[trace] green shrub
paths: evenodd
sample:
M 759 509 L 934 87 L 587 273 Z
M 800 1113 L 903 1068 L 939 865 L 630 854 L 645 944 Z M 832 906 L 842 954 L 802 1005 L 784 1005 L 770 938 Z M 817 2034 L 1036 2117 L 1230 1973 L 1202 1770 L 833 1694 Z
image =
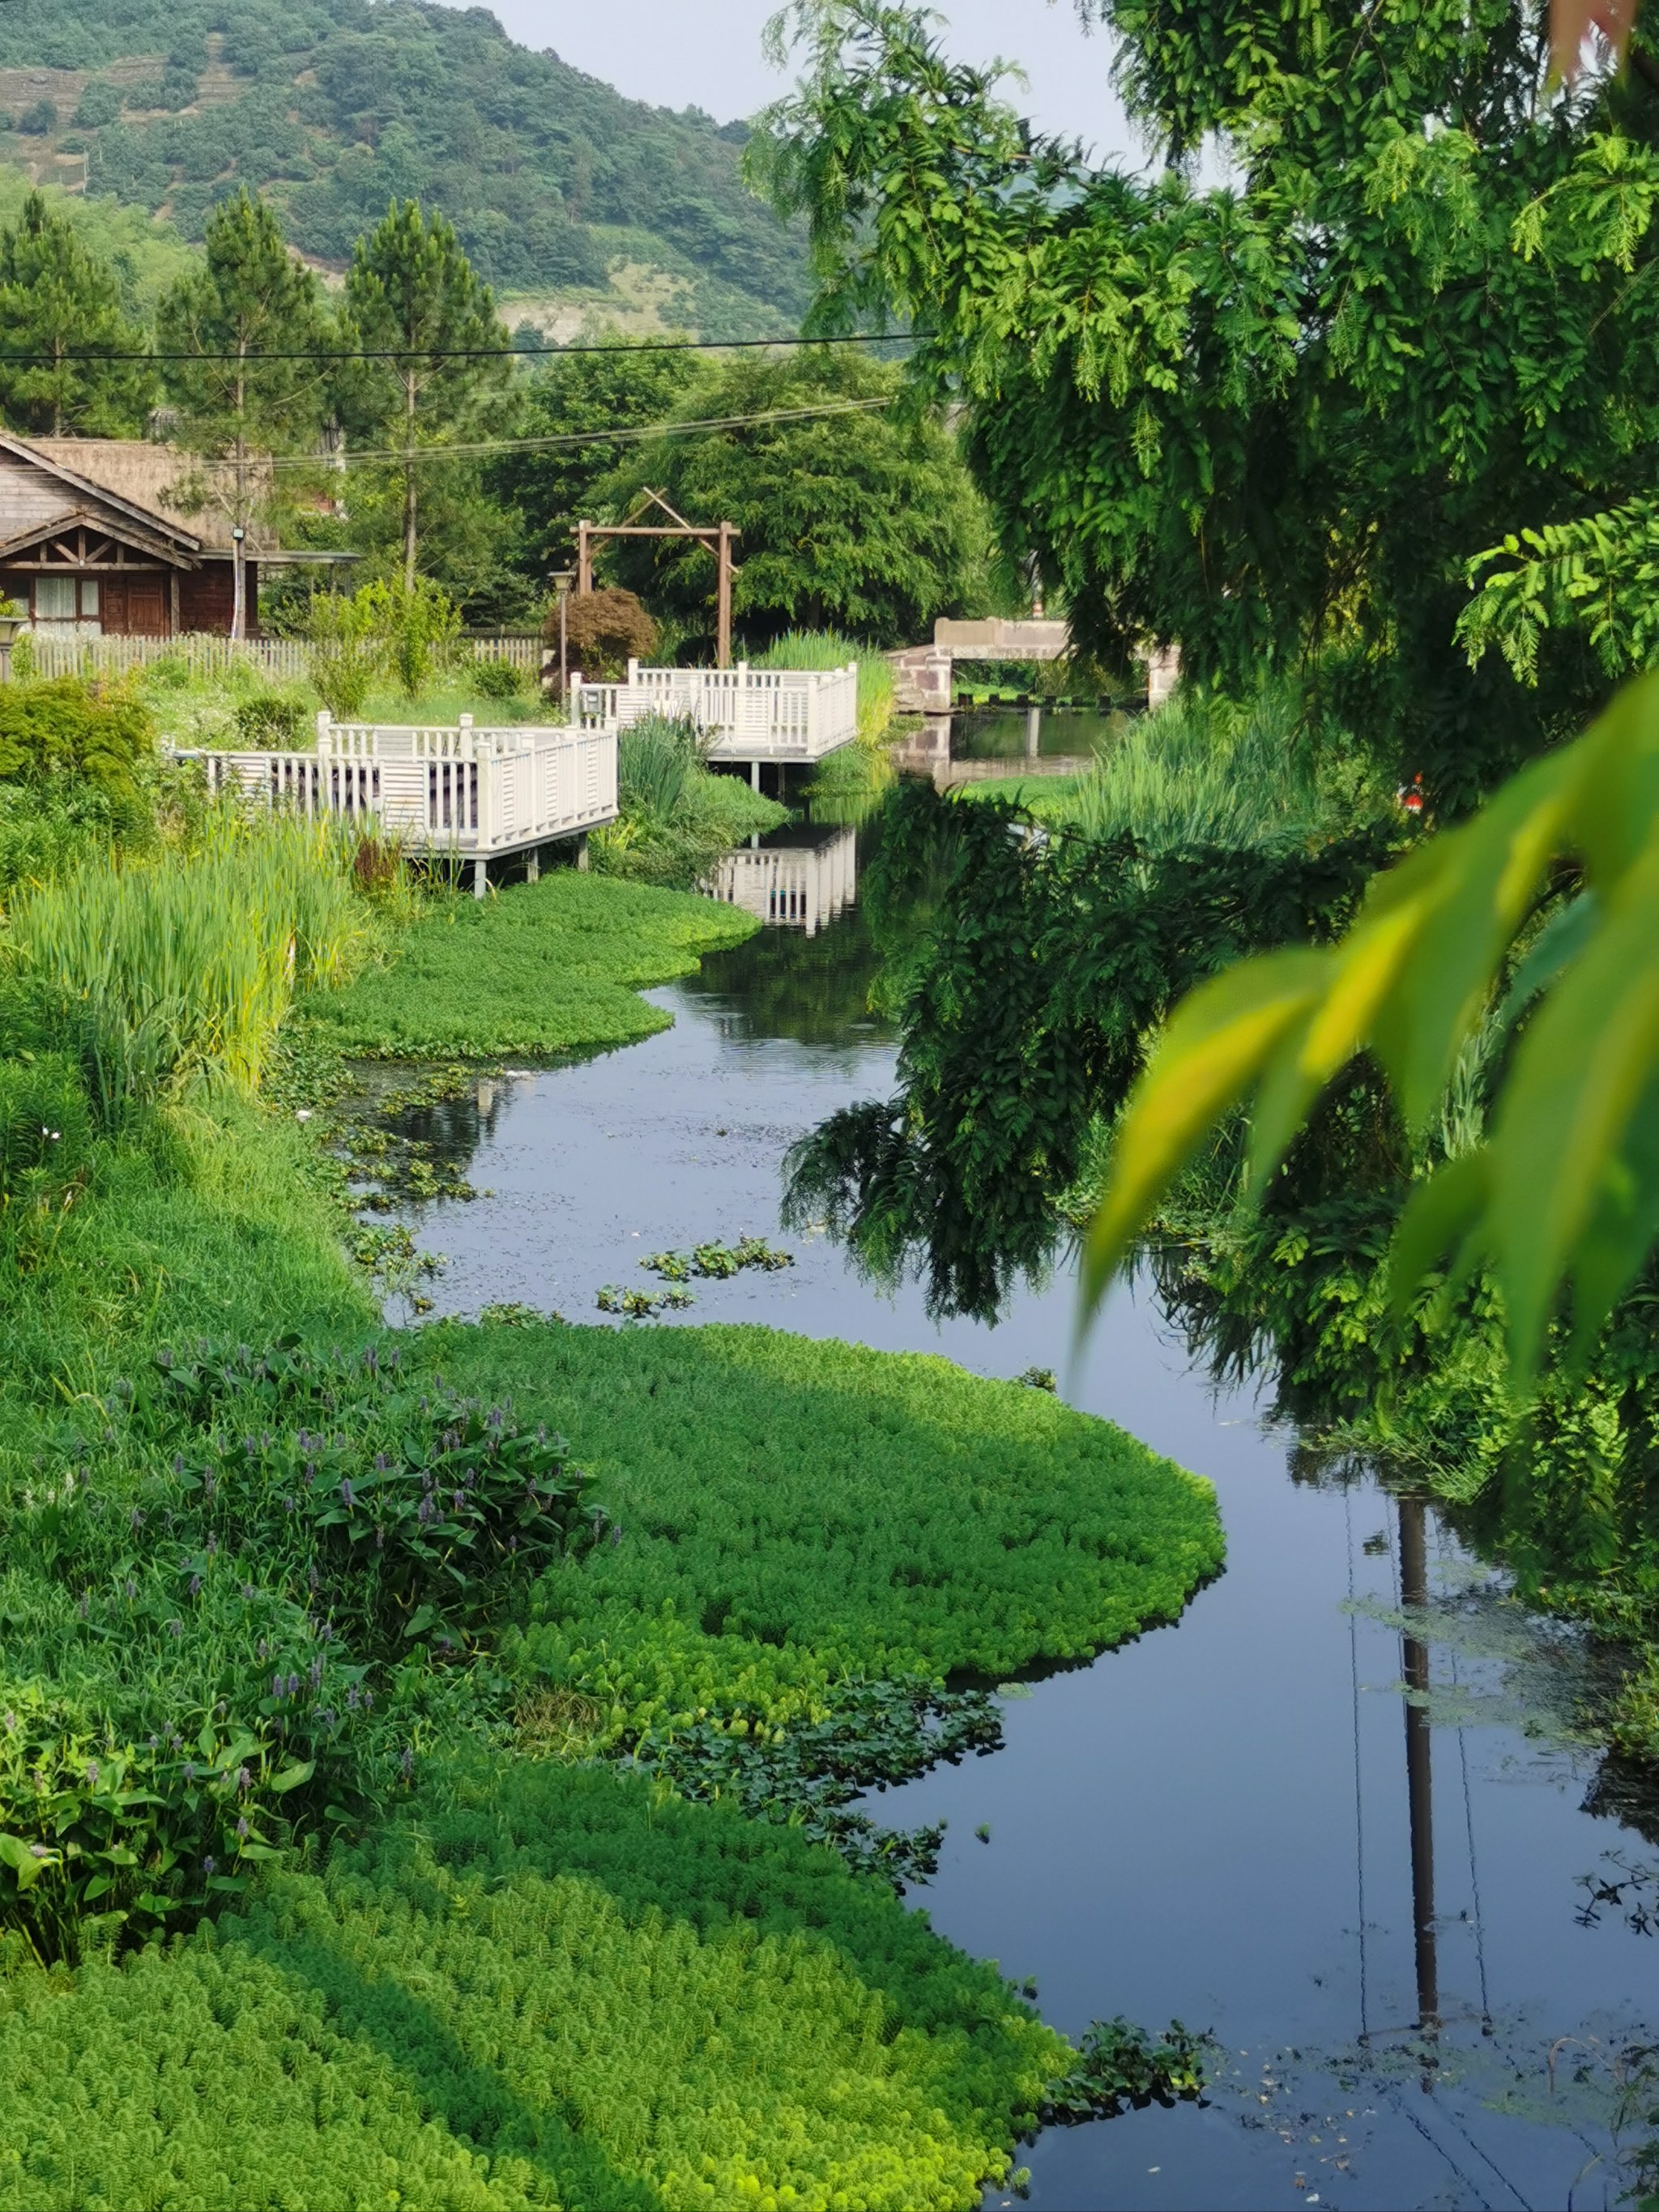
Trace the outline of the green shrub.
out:
M 289 750 L 309 748 L 313 734 L 314 714 L 307 694 L 296 689 L 270 686 L 259 689 L 237 701 L 233 714 L 238 740 L 246 747 L 262 750 Z
M 89 1158 L 92 1137 L 90 1109 L 79 1071 L 67 1056 L 54 1054 L 19 1060 L 0 1060 L 0 1212 L 15 1203 L 56 1196 L 84 1172 Z
M 605 1523 L 559 1438 L 516 1422 L 510 1406 L 466 1400 L 431 1376 L 405 1381 L 397 1347 L 327 1355 L 289 1340 L 261 1353 L 204 1344 L 115 1385 L 99 1435 L 64 1434 L 5 1514 L 8 1632 L 0 1680 L 0 1923 L 21 1932 L 40 1959 L 75 1959 L 93 1942 L 129 1941 L 193 1916 L 242 1887 L 248 1872 L 314 1826 L 332 1797 L 361 1801 L 397 1772 L 398 1735 L 412 1724 L 398 1696 L 429 1654 L 454 1654 L 556 1554 L 593 1542 Z
M 420 1817 L 314 1875 L 281 1875 L 240 1914 L 122 1967 L 89 1964 L 70 1987 L 28 1974 L 0 1984 L 0 2063 L 9 2086 L 0 2122 L 0 2199 L 55 2212 L 89 2204 L 307 2205 L 323 2212 L 393 2202 L 467 2212 L 556 2203 L 611 2212 L 723 2212 L 734 2206 L 971 2207 L 1010 2165 L 1006 2148 L 1075 2057 L 986 1966 L 952 1950 L 879 1885 L 854 1876 L 788 1829 L 746 1822 L 725 1808 L 662 1802 L 640 1778 L 519 1761 L 441 1774 Z
M 75 678 L 0 685 L 0 781 L 36 781 L 59 775 L 79 775 L 113 794 L 131 792 L 136 770 L 154 756 L 155 729 L 148 711 L 131 688 Z
M 23 109 L 18 116 L 16 127 L 22 134 L 33 136 L 46 136 L 56 130 L 58 120 L 58 112 L 55 104 L 51 99 L 43 97 Z
M 370 691 L 387 670 L 391 648 L 379 608 L 358 594 L 317 593 L 311 601 L 306 624 L 310 678 L 328 712 L 338 721 L 350 722 L 361 714 Z
M 521 698 L 531 686 L 528 676 L 507 659 L 486 658 L 477 654 L 468 667 L 467 675 L 476 695 L 481 699 L 493 701 L 511 701 Z
M 0 803 L 0 902 L 9 898 L 15 886 L 56 876 L 118 843 L 148 843 L 154 824 L 139 792 L 112 793 L 103 787 L 70 775 L 42 782 L 8 787 Z
M 406 698 L 416 699 L 426 689 L 434 673 L 452 669 L 460 654 L 461 617 L 459 609 L 440 586 L 428 578 L 416 577 L 412 585 L 380 580 L 362 587 L 355 596 L 366 626 L 384 639 L 388 664 Z
M 120 88 L 108 79 L 93 78 L 85 86 L 73 116 L 74 124 L 83 128 L 94 129 L 119 120 L 125 102 Z

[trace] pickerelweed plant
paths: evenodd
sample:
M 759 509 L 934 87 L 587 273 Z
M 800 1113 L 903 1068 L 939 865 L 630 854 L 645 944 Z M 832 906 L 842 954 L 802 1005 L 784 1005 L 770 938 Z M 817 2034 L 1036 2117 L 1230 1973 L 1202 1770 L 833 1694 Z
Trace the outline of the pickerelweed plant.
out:
M 562 1440 L 430 1379 L 419 1392 L 403 1380 L 398 1348 L 320 1352 L 289 1338 L 263 1353 L 208 1345 L 157 1355 L 149 1374 L 116 1384 L 94 1437 L 71 1431 L 6 1515 L 0 1597 L 9 1633 L 0 1683 L 0 1918 L 43 1961 L 175 1928 L 243 1886 L 250 1870 L 409 1781 L 427 1714 L 459 1697 L 486 1725 L 500 1684 L 478 1646 L 491 1621 L 549 1561 L 592 1546 L 607 1527 L 585 1474 L 568 1464 Z

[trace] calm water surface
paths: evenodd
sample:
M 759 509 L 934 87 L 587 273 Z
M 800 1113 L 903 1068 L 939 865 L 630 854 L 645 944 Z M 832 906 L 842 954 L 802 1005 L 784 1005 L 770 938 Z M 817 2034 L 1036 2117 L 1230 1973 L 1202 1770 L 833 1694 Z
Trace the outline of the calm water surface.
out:
M 1658 2009 L 1654 1939 L 1630 1923 L 1654 1849 L 1634 1829 L 1586 1808 L 1596 1765 L 1552 1720 L 1577 1662 L 1571 1639 L 1529 1622 L 1437 1522 L 1364 1477 L 1297 1479 L 1291 1436 L 1267 1425 L 1251 1390 L 1214 1391 L 1142 1285 L 1116 1296 L 1076 1371 L 1065 1372 L 1074 1299 L 1069 1272 L 1019 1295 L 1001 1327 L 930 1319 L 915 1288 L 887 1297 L 860 1281 L 826 1239 L 784 1237 L 798 1263 L 785 1273 L 699 1285 L 690 1320 L 751 1321 L 890 1349 L 938 1351 L 988 1376 L 1053 1366 L 1073 1403 L 1113 1419 L 1217 1484 L 1228 1538 L 1228 1566 L 1174 1627 L 1006 1697 L 1004 1750 L 878 1796 L 872 1809 L 894 1826 L 949 1820 L 939 1875 L 911 1899 L 948 1938 L 1037 1983 L 1044 2015 L 1070 2033 L 1113 2014 L 1214 2030 L 1225 2055 L 1208 2103 L 1047 2132 L 1023 2153 L 1037 2207 L 1550 2207 L 1615 2203 L 1609 2061 Z M 727 895 L 789 919 L 653 999 L 675 1016 L 672 1030 L 620 1053 L 489 1085 L 451 1130 L 485 1197 L 404 1216 L 449 1264 L 433 1286 L 437 1310 L 470 1316 L 489 1301 L 519 1301 L 591 1322 L 600 1285 L 643 1284 L 642 1252 L 779 1231 L 780 1168 L 787 1145 L 836 1106 L 892 1087 L 894 1040 L 864 1006 L 874 960 L 861 933 L 846 832 L 793 833 L 777 866 L 750 860 L 728 877 Z M 1400 1605 L 1402 1522 L 1424 1538 L 1431 1723 L 1406 1720 Z M 1627 1885 L 1583 1926 L 1589 1875 Z M 1425 1930 L 1414 1938 L 1413 1842 Z M 1425 1748 L 1408 1781 L 1410 1727 Z

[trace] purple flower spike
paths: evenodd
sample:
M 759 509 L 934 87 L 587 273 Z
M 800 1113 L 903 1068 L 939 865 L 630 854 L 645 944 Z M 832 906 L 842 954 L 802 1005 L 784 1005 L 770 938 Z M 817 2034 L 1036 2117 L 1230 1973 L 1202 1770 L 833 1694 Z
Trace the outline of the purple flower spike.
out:
M 343 1478 L 339 1486 L 342 1503 L 349 1510 L 355 1506 L 355 1496 L 352 1485 L 349 1478 Z

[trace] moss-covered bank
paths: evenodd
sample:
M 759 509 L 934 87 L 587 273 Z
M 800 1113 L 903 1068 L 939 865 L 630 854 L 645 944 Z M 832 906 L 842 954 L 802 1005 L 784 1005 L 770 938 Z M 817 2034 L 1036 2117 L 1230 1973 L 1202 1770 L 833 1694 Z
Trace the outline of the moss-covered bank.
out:
M 751 916 L 702 896 L 627 884 L 562 867 L 533 885 L 517 886 L 480 901 L 462 897 L 438 901 L 403 934 L 387 966 L 370 970 L 343 990 L 311 998 L 305 1019 L 317 1036 L 344 1052 L 371 1056 L 428 1059 L 538 1057 L 636 1041 L 671 1024 L 671 1017 L 638 997 L 640 990 L 693 971 L 702 953 L 740 943 L 759 927 Z

